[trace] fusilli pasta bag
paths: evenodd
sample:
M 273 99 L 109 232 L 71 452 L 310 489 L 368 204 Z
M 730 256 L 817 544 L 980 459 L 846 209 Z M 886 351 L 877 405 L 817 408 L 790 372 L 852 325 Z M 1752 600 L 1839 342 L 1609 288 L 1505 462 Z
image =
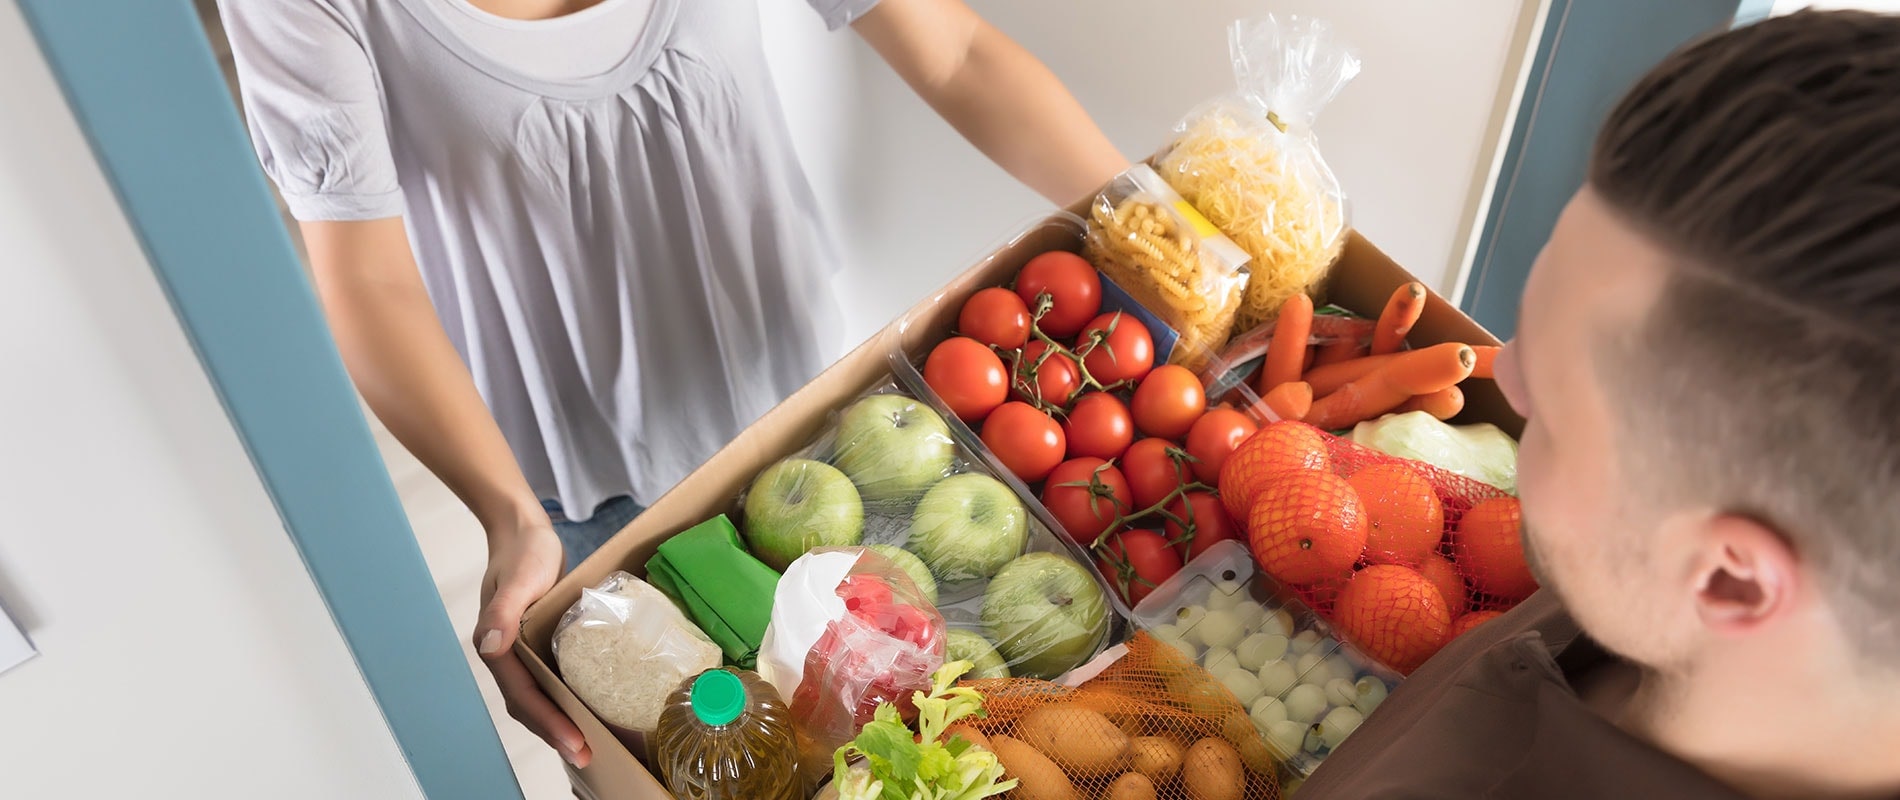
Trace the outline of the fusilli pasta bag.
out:
M 1237 87 L 1236 93 L 1201 106 L 1176 126 L 1174 139 L 1155 158 L 1158 173 L 1181 195 L 1250 257 L 1250 275 L 1236 319 L 1237 331 L 1247 331 L 1270 320 L 1288 297 L 1301 292 L 1316 296 L 1344 244 L 1349 226 L 1347 200 L 1337 179 L 1321 155 L 1312 127 L 1320 111 L 1360 70 L 1360 60 L 1323 21 L 1293 16 L 1240 20 L 1228 29 Z
M 1146 165 L 1137 165 L 1113 180 L 1091 205 L 1085 254 L 1100 271 L 1180 334 L 1169 361 L 1195 370 L 1223 346 L 1234 327 L 1235 315 L 1241 306 L 1247 278 L 1247 256 Z

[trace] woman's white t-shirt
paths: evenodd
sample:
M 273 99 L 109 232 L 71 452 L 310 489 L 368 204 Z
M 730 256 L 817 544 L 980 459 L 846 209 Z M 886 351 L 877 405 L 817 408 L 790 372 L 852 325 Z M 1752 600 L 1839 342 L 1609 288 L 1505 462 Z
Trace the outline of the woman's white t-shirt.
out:
M 764 55 L 757 0 L 655 0 L 621 53 L 593 75 L 544 77 L 561 65 L 514 63 L 511 46 L 470 31 L 443 0 L 220 0 L 249 123 L 262 164 L 299 220 L 364 220 L 402 216 L 433 304 L 535 490 L 579 517 L 616 495 L 648 505 L 778 401 L 813 377 L 839 349 L 839 312 L 829 281 L 839 264 L 806 178 L 797 161 Z M 835 30 L 869 10 L 878 0 L 807 0 Z M 593 31 L 557 20 L 519 24 L 587 39 Z M 608 18 L 634 7 L 609 0 L 594 12 Z

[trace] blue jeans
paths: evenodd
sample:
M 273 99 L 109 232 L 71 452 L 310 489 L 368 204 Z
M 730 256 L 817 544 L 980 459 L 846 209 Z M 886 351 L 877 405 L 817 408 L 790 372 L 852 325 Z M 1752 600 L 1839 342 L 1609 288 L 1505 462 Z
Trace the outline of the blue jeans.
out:
M 564 572 L 571 570 L 645 510 L 630 497 L 623 496 L 604 501 L 586 520 L 576 521 L 568 519 L 558 501 L 544 500 L 543 504 L 549 515 L 555 531 L 563 546 L 565 557 Z

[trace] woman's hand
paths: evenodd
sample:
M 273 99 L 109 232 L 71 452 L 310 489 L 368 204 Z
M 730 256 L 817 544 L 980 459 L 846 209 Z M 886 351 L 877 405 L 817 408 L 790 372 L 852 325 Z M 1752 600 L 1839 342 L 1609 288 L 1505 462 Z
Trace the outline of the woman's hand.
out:
M 481 591 L 481 608 L 474 634 L 475 647 L 503 693 L 509 714 L 557 750 L 568 763 L 584 768 L 591 759 L 591 751 L 578 727 L 540 688 L 513 648 L 526 608 L 547 593 L 559 577 L 563 563 L 563 548 L 545 516 L 489 531 L 489 560 Z

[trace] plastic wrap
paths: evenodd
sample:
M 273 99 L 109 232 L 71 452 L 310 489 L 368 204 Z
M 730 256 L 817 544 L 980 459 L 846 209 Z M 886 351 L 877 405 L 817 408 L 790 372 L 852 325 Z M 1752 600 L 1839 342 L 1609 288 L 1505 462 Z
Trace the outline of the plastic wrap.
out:
M 975 437 L 937 402 L 917 399 L 888 382 L 875 387 L 844 408 L 812 444 L 762 472 L 741 499 L 744 537 L 754 553 L 770 552 L 790 564 L 813 548 L 863 546 L 877 553 L 916 586 L 921 601 L 936 608 L 953 633 L 947 643 L 955 654 L 977 663 L 977 672 L 1055 677 L 1096 655 L 1120 621 L 1102 600 L 1107 588 L 1081 551 L 1058 535 L 1025 504 L 1027 489 L 977 450 Z M 821 631 L 791 609 L 819 607 L 835 581 L 816 566 L 789 571 L 781 580 L 760 660 L 760 671 L 790 698 L 798 680 L 787 680 Z M 1043 582 L 1015 564 L 1025 560 L 1066 577 L 1074 595 L 1051 596 Z M 1037 615 L 1028 627 L 1014 625 L 1011 609 L 1021 603 L 1060 612 Z M 904 385 L 921 385 L 922 378 L 898 358 L 893 366 L 911 372 Z
M 1200 372 L 1211 402 L 1224 402 L 1246 411 L 1261 425 L 1279 421 L 1284 417 L 1262 402 L 1256 383 L 1277 326 L 1277 320 L 1270 320 L 1232 338 L 1218 355 L 1208 359 Z M 1309 365 L 1323 358 L 1344 359 L 1363 355 L 1372 337 L 1375 321 L 1357 316 L 1335 306 L 1327 306 L 1316 310 L 1307 344 L 1309 351 L 1306 357 Z
M 1315 293 L 1342 248 L 1349 222 L 1345 193 L 1321 155 L 1312 127 L 1320 111 L 1359 71 L 1360 61 L 1321 20 L 1267 15 L 1262 19 L 1237 21 L 1229 30 L 1237 89 L 1235 93 L 1200 107 L 1178 125 L 1173 139 L 1156 157 L 1157 170 L 1168 183 L 1251 258 L 1244 299 L 1238 310 L 1238 329 L 1244 331 L 1270 319 L 1292 293 Z
M 810 738 L 820 752 L 828 752 L 850 740 L 874 716 L 879 703 L 892 703 L 907 717 L 915 712 L 913 692 L 930 690 L 932 673 L 943 664 L 946 632 L 944 620 L 900 567 L 872 550 L 861 548 L 817 549 L 794 562 L 791 571 L 801 573 L 796 584 L 781 581 L 768 641 L 802 639 L 815 620 L 823 623 L 803 656 L 799 678 L 792 690 L 792 711 L 802 733 Z M 828 598 L 803 590 L 835 574 Z M 776 655 L 781 648 L 769 645 L 775 672 L 783 666 Z M 782 674 L 766 678 L 779 688 L 787 677 Z
M 1086 255 L 1099 270 L 1180 335 L 1169 362 L 1197 368 L 1206 354 L 1218 350 L 1232 333 L 1248 279 L 1248 257 L 1146 165 L 1137 165 L 1113 180 L 1091 203 Z
M 625 572 L 614 572 L 594 588 L 582 590 L 582 597 L 561 618 L 553 635 L 552 648 L 565 683 L 605 722 L 626 732 L 652 732 L 668 695 L 686 679 L 721 664 L 721 650 L 660 591 Z

